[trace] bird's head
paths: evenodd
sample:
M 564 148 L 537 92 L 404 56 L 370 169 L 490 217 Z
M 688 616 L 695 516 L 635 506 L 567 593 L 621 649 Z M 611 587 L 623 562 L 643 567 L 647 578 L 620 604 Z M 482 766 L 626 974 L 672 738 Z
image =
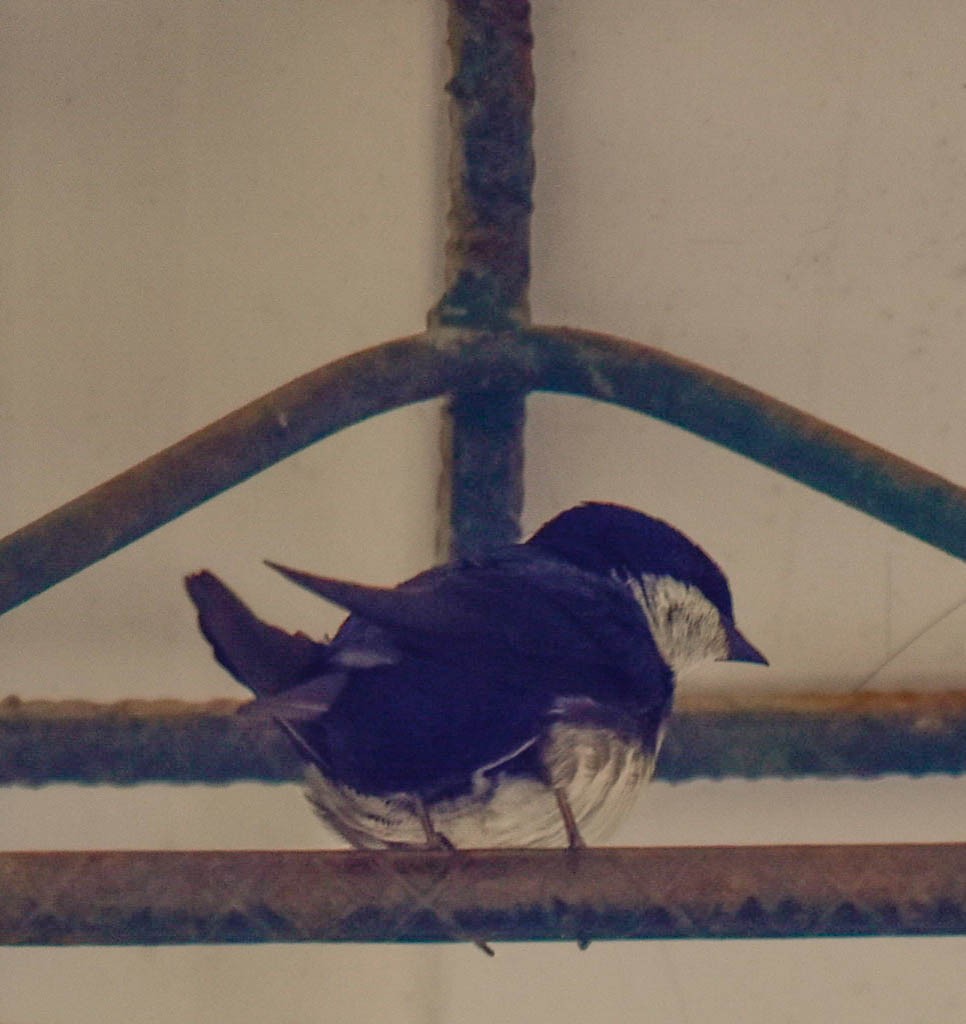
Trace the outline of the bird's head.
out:
M 527 543 L 591 572 L 607 576 L 626 586 L 642 609 L 662 657 L 675 673 L 706 660 L 726 660 L 768 664 L 763 655 L 742 636 L 735 623 L 732 599 L 726 578 L 715 562 L 683 534 L 665 522 L 618 504 L 586 503 L 563 512 L 540 528 Z

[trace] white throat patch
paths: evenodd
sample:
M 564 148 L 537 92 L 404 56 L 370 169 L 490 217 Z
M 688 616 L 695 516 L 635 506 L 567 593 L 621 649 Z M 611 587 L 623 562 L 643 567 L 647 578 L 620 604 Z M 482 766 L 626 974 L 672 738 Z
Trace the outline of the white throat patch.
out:
M 706 661 L 727 658 L 729 651 L 729 641 L 718 610 L 697 587 L 666 576 L 645 575 L 640 577 L 616 575 L 616 579 L 627 586 L 645 614 L 656 644 L 664 660 L 675 673 Z

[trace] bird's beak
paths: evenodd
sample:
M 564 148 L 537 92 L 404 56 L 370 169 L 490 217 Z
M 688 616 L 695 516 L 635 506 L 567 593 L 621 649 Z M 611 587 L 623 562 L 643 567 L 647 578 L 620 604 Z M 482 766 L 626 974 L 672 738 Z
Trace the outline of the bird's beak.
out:
M 767 659 L 740 633 L 733 624 L 728 627 L 729 653 L 727 657 L 721 660 L 743 662 L 768 665 Z

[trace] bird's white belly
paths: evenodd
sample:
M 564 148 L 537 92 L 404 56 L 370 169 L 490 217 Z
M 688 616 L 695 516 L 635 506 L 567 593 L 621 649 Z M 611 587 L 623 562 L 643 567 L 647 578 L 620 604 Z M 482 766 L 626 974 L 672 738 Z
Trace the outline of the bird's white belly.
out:
M 568 838 L 553 787 L 563 790 L 583 840 L 594 844 L 610 835 L 630 808 L 653 770 L 654 758 L 613 730 L 558 722 L 552 726 L 542 753 L 552 787 L 530 778 L 478 772 L 471 792 L 454 799 L 437 801 L 426 806 L 433 828 L 457 848 L 528 847 L 567 846 Z M 408 795 L 370 796 L 326 779 L 314 766 L 307 769 L 307 795 L 321 817 L 353 845 L 362 848 L 383 848 L 397 845 L 424 847 L 427 839 L 416 802 Z

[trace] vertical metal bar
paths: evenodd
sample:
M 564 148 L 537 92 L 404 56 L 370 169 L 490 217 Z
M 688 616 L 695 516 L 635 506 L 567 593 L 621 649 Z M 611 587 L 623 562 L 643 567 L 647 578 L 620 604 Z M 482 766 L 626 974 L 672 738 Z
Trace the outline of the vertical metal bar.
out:
M 447 557 L 474 557 L 497 545 L 514 543 L 519 537 L 519 518 L 523 503 L 523 432 L 525 417 L 525 395 L 518 391 L 486 390 L 456 393 L 448 403 L 444 418 L 444 512 L 441 522 L 440 551 Z
M 516 331 L 529 324 L 530 224 L 534 170 L 532 119 L 534 87 L 529 3 L 518 0 L 449 0 L 449 36 L 454 72 L 447 88 L 452 100 L 451 202 L 445 291 L 428 320 L 440 345 L 468 335 L 492 337 L 501 345 L 514 345 Z M 443 557 L 475 557 L 494 546 L 517 540 L 523 499 L 523 432 L 525 420 L 525 392 L 480 380 L 480 388 L 454 394 L 444 413 L 443 442 L 446 454 L 440 501 L 442 526 L 439 547 Z
M 532 144 L 532 117 L 534 90 L 530 4 L 524 0 L 449 0 L 449 40 L 454 72 L 448 84 L 452 131 L 450 174 L 451 202 L 444 297 L 430 315 L 431 323 L 494 330 L 512 329 L 529 323 L 530 225 L 534 163 Z

